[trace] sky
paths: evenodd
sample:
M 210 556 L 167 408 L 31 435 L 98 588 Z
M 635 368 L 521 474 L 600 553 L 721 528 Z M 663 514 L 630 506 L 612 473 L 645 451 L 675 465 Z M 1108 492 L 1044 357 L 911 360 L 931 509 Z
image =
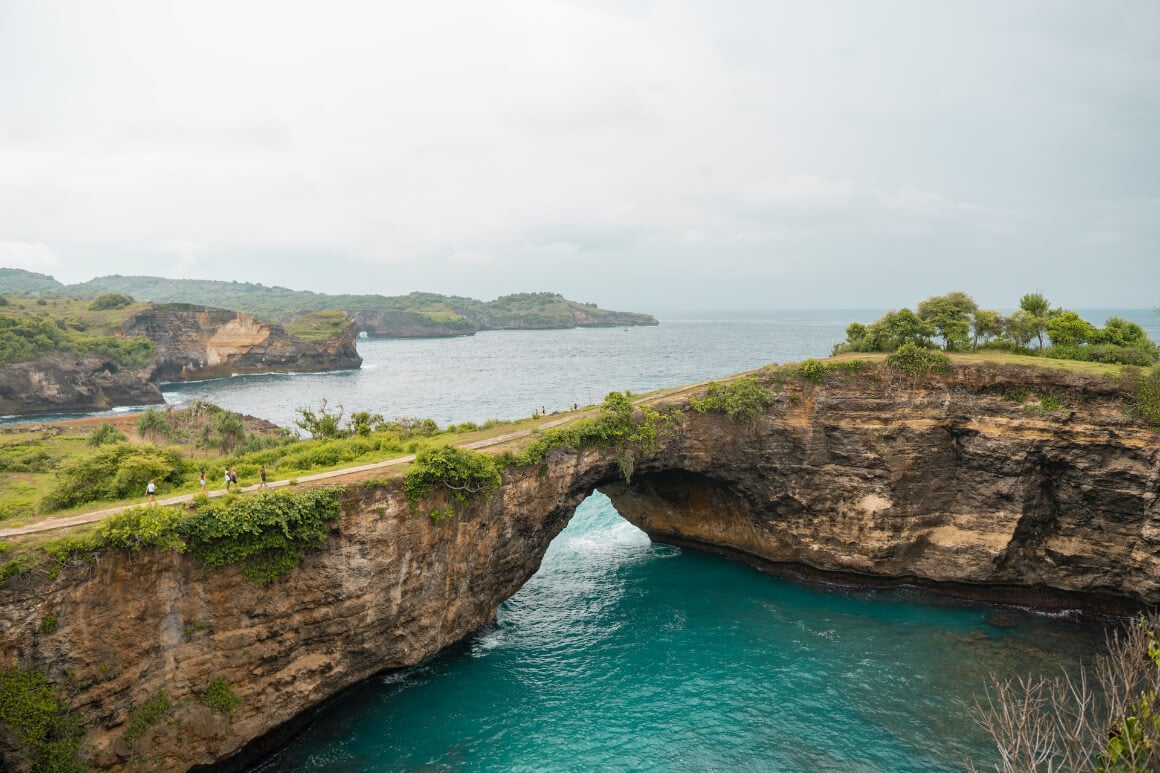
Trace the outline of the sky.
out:
M 488 299 L 512 292 L 552 291 L 609 308 L 663 313 L 665 309 L 898 308 L 950 290 L 965 290 L 984 306 L 1010 308 L 1029 290 L 1069 307 L 1155 307 L 1160 303 L 1160 7 L 1156 0 L 874 0 L 708 0 L 433 0 L 380 2 L 0 0 L 0 265 L 47 273 L 68 284 L 112 273 L 245 281 L 325 292 L 439 292 Z

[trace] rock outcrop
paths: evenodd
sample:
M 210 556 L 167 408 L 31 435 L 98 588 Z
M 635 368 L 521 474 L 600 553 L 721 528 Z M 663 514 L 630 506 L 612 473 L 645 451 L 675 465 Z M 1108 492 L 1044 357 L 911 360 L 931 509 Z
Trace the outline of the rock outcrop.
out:
M 279 325 L 264 323 L 247 314 L 208 307 L 169 304 L 160 305 L 134 315 L 121 326 L 125 336 L 146 336 L 156 343 L 157 351 L 150 365 L 150 380 L 163 382 L 210 378 L 246 373 L 297 372 L 355 369 L 362 364 L 355 345 L 357 329 L 353 323 L 338 335 L 321 342 L 309 342 L 293 338 Z
M 58 577 L 22 574 L 0 590 L 0 660 L 43 671 L 66 690 L 89 726 L 85 751 L 97 769 L 181 769 L 243 758 L 260 748 L 260 740 L 341 690 L 380 671 L 414 665 L 493 620 L 496 608 L 535 573 L 548 544 L 595 487 L 608 493 L 622 514 L 658 540 L 702 547 L 749 559 L 847 573 L 880 581 L 919 581 L 980 589 L 1007 588 L 1026 604 L 1052 598 L 1077 605 L 1160 604 L 1160 435 L 1124 413 L 1117 385 L 1056 371 L 961 368 L 944 379 L 900 380 L 876 369 L 849 378 L 831 374 L 826 384 L 785 381 L 767 413 L 744 425 L 715 413 L 679 412 L 659 448 L 635 452 L 632 482 L 623 483 L 618 450 L 553 451 L 542 467 L 507 470 L 502 486 L 488 498 L 457 505 L 454 518 L 437 521 L 411 511 L 398 480 L 349 486 L 344 516 L 327 543 L 284 580 L 264 590 L 245 583 L 234 569 L 206 571 L 178 553 L 111 551 L 94 564 L 65 567 Z M 164 690 L 174 701 L 169 716 L 145 729 L 132 749 L 126 734 L 131 711 Z M 207 707 L 199 697 L 220 677 L 241 699 L 231 717 Z M 1048 411 L 1037 398 L 1049 395 L 1064 408 Z M 443 508 L 452 501 L 435 496 L 426 506 Z
M 0 370 L 0 415 L 18 415 L 100 411 L 120 406 L 158 404 L 164 401 L 158 384 L 143 376 L 139 369 L 123 367 L 111 358 L 58 353 L 27 362 L 7 364 Z
M 168 304 L 138 312 L 124 322 L 119 332 L 126 337 L 146 336 L 156 344 L 150 361 L 142 367 L 122 366 L 110 357 L 78 356 L 58 351 L 28 362 L 6 364 L 0 371 L 0 416 L 98 411 L 123 406 L 159 404 L 165 402 L 159 386 L 162 382 L 201 379 L 247 373 L 300 372 L 354 369 L 362 365 L 355 344 L 358 329 L 353 322 L 339 334 L 322 342 L 305 341 L 292 337 L 279 325 L 263 323 L 246 314 L 208 307 Z

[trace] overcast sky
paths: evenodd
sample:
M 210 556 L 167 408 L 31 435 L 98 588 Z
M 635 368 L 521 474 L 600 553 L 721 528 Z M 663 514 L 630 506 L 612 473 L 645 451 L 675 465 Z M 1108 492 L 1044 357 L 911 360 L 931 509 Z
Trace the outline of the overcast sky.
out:
M 689 308 L 896 307 L 959 288 L 985 305 L 1009 308 L 1028 290 L 1075 308 L 1160 306 L 1160 1 L 894 2 L 423 0 L 416 2 L 0 1 L 0 265 L 42 271 L 70 283 L 112 273 L 252 281 L 327 292 L 446 292 L 488 299 L 507 292 L 549 290 L 608 307 L 647 311 Z

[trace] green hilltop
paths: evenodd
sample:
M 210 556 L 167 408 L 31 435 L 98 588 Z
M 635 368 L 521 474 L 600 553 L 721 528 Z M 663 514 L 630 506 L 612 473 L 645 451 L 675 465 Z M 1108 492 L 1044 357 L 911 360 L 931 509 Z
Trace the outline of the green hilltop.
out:
M 190 303 L 241 311 L 268 322 L 285 323 L 311 312 L 342 310 L 352 315 L 371 335 L 460 335 L 488 329 L 543 329 L 594 326 L 630 326 L 659 324 L 652 315 L 604 310 L 593 304 L 575 302 L 555 293 L 518 293 L 487 302 L 465 297 L 416 292 L 400 296 L 372 294 L 325 294 L 245 282 L 111 275 L 68 286 L 45 275 L 13 269 L 0 269 L 0 294 L 87 298 L 107 293 L 121 293 L 140 301 Z

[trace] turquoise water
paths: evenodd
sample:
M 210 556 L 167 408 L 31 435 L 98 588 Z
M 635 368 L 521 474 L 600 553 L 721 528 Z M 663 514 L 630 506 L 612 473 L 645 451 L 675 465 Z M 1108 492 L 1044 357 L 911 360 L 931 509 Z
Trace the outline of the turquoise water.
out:
M 960 770 L 968 757 L 985 768 L 993 753 L 969 714 L 989 675 L 1056 670 L 1097 649 L 1103 633 L 1066 619 L 950 602 L 913 590 L 873 591 L 807 586 L 768 576 L 735 562 L 651 542 L 616 514 L 608 499 L 597 493 L 583 503 L 568 527 L 552 544 L 540 570 L 518 594 L 500 607 L 495 627 L 415 668 L 372 680 L 319 710 L 305 734 L 256 769 L 263 771 L 576 771 L 609 770 L 919 771 Z

